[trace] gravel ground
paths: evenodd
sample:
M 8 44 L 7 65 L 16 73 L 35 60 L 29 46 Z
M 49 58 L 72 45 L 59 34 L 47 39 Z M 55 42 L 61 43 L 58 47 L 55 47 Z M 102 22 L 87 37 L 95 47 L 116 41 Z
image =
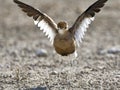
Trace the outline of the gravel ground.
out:
M 83 42 L 78 50 L 79 57 L 73 61 L 69 58 L 67 60 L 63 60 L 55 53 L 54 49 L 50 44 L 48 40 L 40 30 L 36 27 L 34 25 L 31 18 L 27 17 L 13 2 L 12 0 L 1 0 L 0 3 L 0 90 L 120 90 L 120 28 L 120 0 L 109 0 L 105 6 L 100 13 L 96 15 L 96 19 L 90 26 L 84 38 Z M 90 5 L 97 0 L 21 0 L 41 10 L 46 13 L 50 16 L 57 22 L 64 20 L 68 21 L 69 25 L 72 25 L 77 17 Z M 48 51 L 47 56 L 43 57 L 39 56 L 37 53 L 39 49 L 44 49 Z

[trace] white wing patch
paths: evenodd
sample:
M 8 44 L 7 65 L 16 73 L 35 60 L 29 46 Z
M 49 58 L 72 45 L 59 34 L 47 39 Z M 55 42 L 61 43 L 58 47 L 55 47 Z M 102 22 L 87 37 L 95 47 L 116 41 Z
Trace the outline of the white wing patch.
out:
M 92 23 L 90 22 L 94 20 L 94 17 L 90 17 L 92 18 L 85 18 L 81 23 L 75 33 L 75 39 L 77 43 L 78 47 L 80 42 L 81 44 L 82 40 L 83 36 L 84 36 L 86 31 L 87 31 L 88 26 L 89 28 L 89 24 Z
M 41 30 L 43 31 L 43 34 L 44 32 L 47 37 L 48 35 L 48 39 L 49 38 L 51 43 L 53 44 L 54 38 L 56 34 L 54 33 L 52 29 L 48 24 L 47 21 L 46 23 L 44 19 L 40 20 L 39 21 L 39 17 L 38 20 L 34 21 L 34 24 L 38 26 L 40 29 Z

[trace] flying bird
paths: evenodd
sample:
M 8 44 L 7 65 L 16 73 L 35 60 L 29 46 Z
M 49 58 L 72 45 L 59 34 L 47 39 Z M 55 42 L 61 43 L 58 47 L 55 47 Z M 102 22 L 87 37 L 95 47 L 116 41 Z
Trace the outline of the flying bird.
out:
M 24 12 L 30 17 L 32 17 L 34 20 L 34 24 L 38 26 L 45 34 L 47 36 L 54 47 L 56 52 L 61 55 L 63 56 L 67 56 L 76 52 L 76 47 L 78 46 L 79 48 L 79 45 L 82 41 L 82 39 L 89 26 L 89 25 L 94 19 L 96 13 L 100 12 L 101 9 L 105 4 L 108 0 L 98 0 L 90 6 L 78 17 L 73 25 L 69 28 L 68 29 L 68 25 L 66 21 L 62 21 L 57 24 L 54 22 L 52 18 L 51 18 L 46 14 L 37 9 L 18 0 L 13 0 L 22 10 Z M 76 56 L 77 58 L 77 53 Z

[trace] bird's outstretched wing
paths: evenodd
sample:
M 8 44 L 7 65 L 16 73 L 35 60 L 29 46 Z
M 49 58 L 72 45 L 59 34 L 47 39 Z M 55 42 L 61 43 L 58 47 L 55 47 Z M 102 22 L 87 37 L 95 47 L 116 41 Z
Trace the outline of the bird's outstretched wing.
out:
M 55 35 L 56 35 L 57 31 L 57 26 L 55 22 L 47 15 L 44 13 L 43 13 L 40 11 L 34 8 L 33 7 L 22 2 L 17 0 L 13 0 L 17 5 L 18 3 L 18 5 L 22 10 L 23 11 L 30 17 L 33 17 L 35 25 L 36 25 L 41 28 L 39 29 L 44 31 L 42 32 L 44 32 L 47 37 L 48 35 L 49 40 L 50 38 L 51 43 L 53 43 Z
M 85 11 L 79 16 L 73 25 L 69 30 L 70 32 L 74 34 L 75 39 L 79 47 L 79 43 L 83 41 L 81 39 L 83 38 L 84 34 L 88 27 L 92 20 L 93 22 L 95 14 L 96 13 L 100 12 L 100 8 L 102 8 L 104 6 L 105 2 L 109 1 L 107 0 L 99 0 L 97 1 L 93 4 Z

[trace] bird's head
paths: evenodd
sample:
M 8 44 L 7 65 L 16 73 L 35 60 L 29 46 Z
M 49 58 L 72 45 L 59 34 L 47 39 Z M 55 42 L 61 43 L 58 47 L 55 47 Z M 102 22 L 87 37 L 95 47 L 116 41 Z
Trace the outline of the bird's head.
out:
M 67 22 L 63 21 L 59 22 L 57 25 L 58 29 L 65 30 L 69 29 L 68 28 L 68 26 Z
M 67 22 L 61 21 L 63 22 L 59 22 L 57 25 L 59 34 L 64 35 L 62 34 L 66 34 L 64 33 L 68 30 L 68 26 Z

